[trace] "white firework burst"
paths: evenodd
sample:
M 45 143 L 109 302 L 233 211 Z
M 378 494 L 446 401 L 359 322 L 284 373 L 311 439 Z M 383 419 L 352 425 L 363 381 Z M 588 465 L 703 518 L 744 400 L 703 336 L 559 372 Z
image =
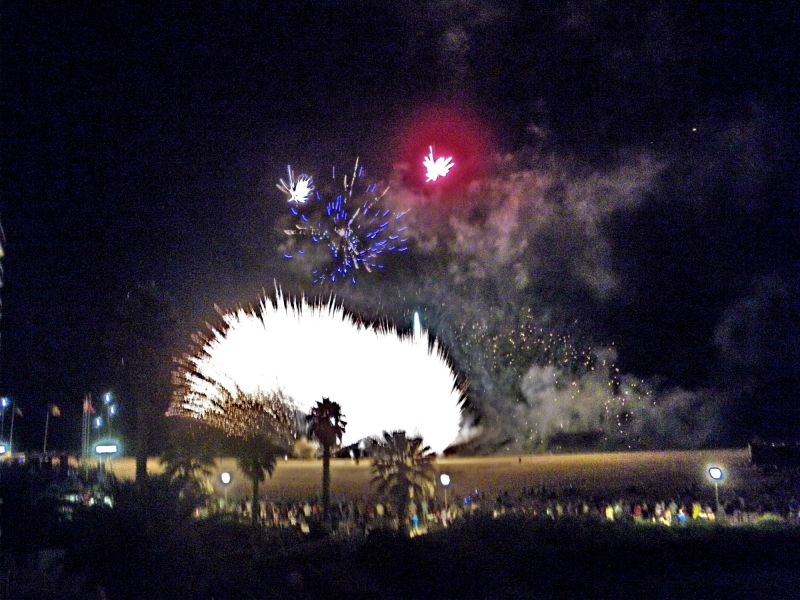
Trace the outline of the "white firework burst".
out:
M 314 190 L 313 178 L 308 175 L 302 174 L 295 180 L 292 168 L 288 165 L 287 169 L 288 175 L 288 182 L 281 178 L 276 187 L 286 195 L 288 203 L 297 204 L 304 204 L 307 202 Z
M 453 161 L 452 157 L 442 157 L 434 158 L 434 153 L 433 146 L 429 147 L 430 152 L 428 156 L 424 157 L 423 164 L 426 170 L 426 181 L 430 183 L 446 176 L 455 165 Z
M 233 395 L 240 391 L 249 394 L 284 392 L 304 413 L 325 396 L 339 403 L 348 423 L 343 442 L 347 445 L 388 430 L 404 430 L 413 435 L 421 435 L 428 445 L 440 452 L 455 441 L 459 433 L 463 392 L 458 388 L 456 375 L 438 342 L 416 323 L 412 334 L 401 335 L 393 325 L 368 325 L 347 312 L 333 297 L 322 303 L 310 303 L 303 299 L 286 299 L 278 289 L 275 299 L 265 297 L 255 309 L 239 309 L 222 316 L 223 325 L 213 330 L 185 360 L 177 375 L 178 391 L 170 413 L 210 420 L 215 405 L 219 407 L 219 390 L 208 382 L 213 381 Z

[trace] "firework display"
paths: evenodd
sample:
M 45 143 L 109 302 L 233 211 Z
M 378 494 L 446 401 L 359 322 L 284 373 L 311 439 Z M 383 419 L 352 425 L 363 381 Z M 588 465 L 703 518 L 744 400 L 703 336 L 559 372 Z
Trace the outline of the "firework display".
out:
M 457 335 L 465 365 L 478 365 L 467 373 L 473 396 L 486 398 L 497 415 L 497 428 L 504 430 L 512 447 L 530 450 L 546 447 L 555 439 L 572 434 L 597 434 L 605 446 L 636 446 L 635 432 L 639 424 L 637 420 L 653 402 L 652 390 L 639 379 L 622 375 L 616 364 L 616 353 L 613 348 L 584 348 L 569 336 L 548 331 L 536 325 L 533 313 L 527 310 L 500 323 L 489 324 L 485 321 L 462 322 Z M 481 408 L 490 409 L 485 401 Z
M 312 269 L 313 284 L 332 283 L 347 281 L 356 284 L 356 272 L 370 272 L 383 269 L 382 256 L 391 253 L 403 253 L 408 251 L 408 240 L 404 233 L 406 229 L 401 222 L 405 212 L 396 212 L 383 206 L 382 200 L 388 191 L 388 187 L 382 190 L 374 183 L 365 184 L 364 171 L 357 158 L 351 176 L 344 175 L 342 190 L 331 200 L 326 200 L 309 175 L 301 175 L 295 180 L 291 167 L 288 168 L 289 181 L 281 180 L 277 187 L 286 195 L 293 226 L 284 230 L 286 235 L 308 240 L 311 244 L 327 247 L 327 264 Z M 288 260 L 306 251 L 299 246 L 296 252 L 287 253 L 283 256 Z
M 421 435 L 433 449 L 440 452 L 455 441 L 460 431 L 462 392 L 456 385 L 456 375 L 438 342 L 417 324 L 412 334 L 401 335 L 391 324 L 367 324 L 349 313 L 332 298 L 324 302 L 310 303 L 303 299 L 286 299 L 279 290 L 274 299 L 265 297 L 256 308 L 236 310 L 222 316 L 223 324 L 198 341 L 199 346 L 185 358 L 177 374 L 178 390 L 171 412 L 191 416 L 219 426 L 228 431 L 251 428 L 252 407 L 243 412 L 234 399 L 259 394 L 285 394 L 302 412 L 308 412 L 317 400 L 327 397 L 340 404 L 348 423 L 343 442 L 347 445 L 388 430 L 402 429 L 413 435 Z

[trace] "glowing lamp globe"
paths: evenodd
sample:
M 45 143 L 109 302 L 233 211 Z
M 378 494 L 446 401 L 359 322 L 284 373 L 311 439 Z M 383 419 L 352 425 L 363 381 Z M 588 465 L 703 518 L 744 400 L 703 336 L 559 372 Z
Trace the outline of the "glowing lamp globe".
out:
M 227 485 L 226 486 L 230 484 L 232 480 L 232 476 L 230 472 L 222 472 L 220 475 L 220 479 L 223 485 Z
M 716 482 L 720 482 L 724 480 L 725 474 L 722 468 L 715 466 L 713 466 L 708 469 L 708 474 L 711 480 Z
M 449 475 L 443 472 L 440 476 L 440 481 L 442 486 L 446 487 L 450 485 L 451 481 L 451 479 Z

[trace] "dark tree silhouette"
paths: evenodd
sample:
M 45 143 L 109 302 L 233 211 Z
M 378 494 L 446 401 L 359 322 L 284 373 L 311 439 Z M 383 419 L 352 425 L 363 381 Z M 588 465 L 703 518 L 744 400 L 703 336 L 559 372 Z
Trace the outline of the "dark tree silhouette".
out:
M 422 437 L 409 438 L 403 430 L 390 433 L 384 432 L 383 441 L 376 446 L 373 461 L 373 483 L 379 493 L 387 497 L 394 505 L 399 521 L 399 530 L 403 533 L 407 532 L 407 516 L 409 502 L 416 498 L 431 497 L 435 490 L 435 477 L 434 462 L 436 457 L 427 446 L 423 446 Z
M 199 504 L 208 492 L 207 480 L 216 464 L 214 447 L 209 442 L 209 431 L 198 431 L 194 424 L 181 423 L 182 426 L 177 428 L 171 432 L 170 438 L 160 460 L 161 464 L 164 468 L 164 475 L 179 488 L 181 496 L 194 505 Z
M 136 419 L 135 436 L 136 468 L 136 480 L 141 481 L 147 477 L 147 457 L 157 439 L 157 435 L 163 432 L 162 421 L 172 393 L 170 378 L 177 335 L 178 321 L 173 298 L 154 282 L 139 283 L 127 293 L 117 312 L 116 330 L 112 335 L 112 342 L 116 349 L 116 357 L 123 376 L 123 401 L 129 401 L 135 408 Z
M 251 516 L 253 525 L 257 525 L 258 509 L 258 494 L 259 484 L 265 480 L 267 475 L 271 477 L 276 467 L 278 456 L 283 454 L 283 449 L 272 440 L 262 435 L 236 440 L 234 450 L 240 470 L 252 483 L 253 489 Z
M 308 417 L 309 431 L 319 442 L 323 450 L 323 465 L 322 488 L 323 514 L 326 519 L 329 515 L 330 491 L 330 465 L 331 449 L 340 442 L 346 427 L 346 423 L 343 418 L 340 405 L 324 397 L 312 410 Z

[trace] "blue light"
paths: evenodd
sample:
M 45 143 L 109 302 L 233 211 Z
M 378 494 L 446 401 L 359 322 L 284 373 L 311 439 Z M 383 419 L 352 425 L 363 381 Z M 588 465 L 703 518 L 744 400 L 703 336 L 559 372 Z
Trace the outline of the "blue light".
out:
M 6 408 L 10 405 L 10 399 L 7 397 L 3 397 L 0 401 L 0 404 L 4 410 Z

